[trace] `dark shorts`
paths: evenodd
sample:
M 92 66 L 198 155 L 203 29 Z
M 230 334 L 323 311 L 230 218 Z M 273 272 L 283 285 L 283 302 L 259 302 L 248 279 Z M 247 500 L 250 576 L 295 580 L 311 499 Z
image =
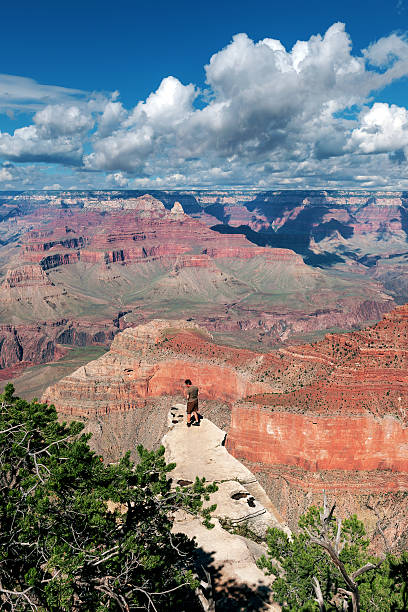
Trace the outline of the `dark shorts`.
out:
M 198 407 L 198 399 L 192 399 L 187 402 L 187 414 L 191 414 L 192 412 L 197 411 Z

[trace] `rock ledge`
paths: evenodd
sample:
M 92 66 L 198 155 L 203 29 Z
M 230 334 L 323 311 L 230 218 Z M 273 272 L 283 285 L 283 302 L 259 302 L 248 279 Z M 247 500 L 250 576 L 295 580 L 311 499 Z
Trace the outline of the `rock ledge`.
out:
M 228 520 L 233 525 L 244 524 L 257 535 L 265 535 L 267 528 L 274 526 L 288 530 L 281 523 L 277 512 L 264 490 L 251 472 L 236 459 L 229 454 L 224 445 L 226 434 L 208 419 L 202 419 L 199 427 L 186 427 L 184 404 L 175 404 L 169 413 L 168 424 L 170 429 L 163 439 L 166 461 L 177 464 L 171 475 L 175 485 L 180 481 L 194 481 L 196 476 L 204 477 L 208 483 L 216 482 L 219 490 L 212 495 L 209 504 L 218 504 L 213 520 L 215 527 L 209 531 L 199 520 L 184 513 L 177 513 L 172 531 L 195 537 L 198 545 L 198 559 L 211 578 L 215 604 L 210 598 L 203 603 L 204 610 L 266 610 L 277 611 L 281 609 L 273 600 L 270 588 L 271 580 L 256 565 L 256 561 L 265 551 L 262 546 L 244 537 L 232 534 L 221 527 L 220 519 Z

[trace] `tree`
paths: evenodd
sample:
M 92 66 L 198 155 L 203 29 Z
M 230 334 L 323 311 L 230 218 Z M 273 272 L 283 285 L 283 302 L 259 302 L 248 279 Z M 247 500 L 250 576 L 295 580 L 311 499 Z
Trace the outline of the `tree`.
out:
M 358 612 L 394 612 L 406 610 L 406 588 L 404 574 L 406 578 L 408 556 L 403 555 L 400 560 L 388 555 L 382 559 L 374 557 L 367 552 L 369 541 L 366 537 L 363 523 L 354 515 L 342 521 L 334 516 L 335 505 L 329 510 L 324 495 L 324 508 L 317 508 L 313 506 L 299 519 L 299 533 L 289 538 L 286 533 L 276 528 L 270 529 L 267 536 L 268 554 L 260 559 L 259 564 L 267 573 L 277 576 L 272 585 L 276 598 L 284 610 L 296 612 L 329 611 L 340 610 Z
M 163 447 L 156 452 L 139 447 L 140 463 L 134 466 L 128 453 L 115 465 L 106 466 L 88 446 L 89 436 L 82 434 L 83 425 L 76 422 L 68 424 L 58 422 L 55 408 L 35 401 L 27 402 L 15 397 L 13 385 L 8 385 L 0 399 L 0 609 L 5 610 L 94 611 L 127 610 L 181 610 L 194 609 L 194 589 L 197 585 L 193 570 L 194 543 L 185 536 L 171 533 L 173 513 L 180 509 L 202 516 L 209 527 L 209 514 L 213 507 L 203 511 L 203 502 L 216 487 L 198 479 L 192 486 L 173 488 L 168 476 L 175 464 L 166 465 Z

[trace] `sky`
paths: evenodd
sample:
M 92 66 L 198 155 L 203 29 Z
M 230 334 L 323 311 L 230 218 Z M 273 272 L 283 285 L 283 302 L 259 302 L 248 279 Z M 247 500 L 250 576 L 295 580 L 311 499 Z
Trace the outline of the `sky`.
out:
M 0 189 L 175 189 L 192 188 L 317 189 L 355 189 L 408 190 L 408 6 L 406 0 L 355 2 L 247 0 L 192 2 L 183 1 L 163 2 L 71 0 L 22 1 L 2 5 L 0 51 Z

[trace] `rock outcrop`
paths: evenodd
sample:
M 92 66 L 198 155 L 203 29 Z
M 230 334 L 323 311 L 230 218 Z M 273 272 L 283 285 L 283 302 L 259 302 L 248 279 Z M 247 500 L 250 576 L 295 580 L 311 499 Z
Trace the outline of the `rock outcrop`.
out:
M 389 540 L 402 549 L 408 540 L 408 509 L 406 495 L 408 488 L 408 379 L 407 375 L 408 341 L 408 309 L 405 305 L 386 315 L 380 323 L 363 331 L 340 335 L 329 334 L 324 341 L 312 345 L 280 350 L 280 364 L 266 359 L 263 365 L 266 380 L 280 387 L 280 393 L 254 396 L 235 403 L 232 408 L 231 426 L 226 444 L 232 454 L 244 461 L 256 471 L 274 501 L 291 526 L 295 526 L 299 516 L 312 503 L 320 503 L 322 488 L 332 492 L 344 514 L 355 512 L 362 517 L 374 534 L 378 515 L 384 516 Z M 377 533 L 377 547 L 384 545 Z
M 82 367 L 55 385 L 48 388 L 43 397 L 46 401 L 54 403 L 61 413 L 78 417 L 90 417 L 118 412 L 132 411 L 146 405 L 146 399 L 163 395 L 176 396 L 182 394 L 184 379 L 190 377 L 200 386 L 200 395 L 203 399 L 216 400 L 225 403 L 259 392 L 268 392 L 272 390 L 271 385 L 259 381 L 252 373 L 258 362 L 259 356 L 251 351 L 218 346 L 214 344 L 210 335 L 193 322 L 155 320 L 144 325 L 126 329 L 115 337 L 109 352 L 97 360 Z
M 14 269 L 8 270 L 2 285 L 3 292 L 11 292 L 10 289 L 23 289 L 33 287 L 49 287 L 53 285 L 51 283 L 41 267 L 37 265 L 25 265 Z
M 231 411 L 231 424 L 225 421 L 228 430 L 226 448 L 265 480 L 267 490 L 281 513 L 285 514 L 283 489 L 293 487 L 301 492 L 295 508 L 286 502 L 292 516 L 286 516 L 292 526 L 306 507 L 309 493 L 321 494 L 322 487 L 355 500 L 362 495 L 378 497 L 386 492 L 395 497 L 397 509 L 402 507 L 398 497 L 408 490 L 408 374 L 408 305 L 396 309 L 375 326 L 362 331 L 345 334 L 330 334 L 322 341 L 313 344 L 286 348 L 267 354 L 215 344 L 209 333 L 188 321 L 153 321 L 135 328 L 126 329 L 115 337 L 110 351 L 97 360 L 81 368 L 46 391 L 43 399 L 53 403 L 63 415 L 107 421 L 121 414 L 134 415 L 136 430 L 144 420 L 143 414 L 156 398 L 181 397 L 184 379 L 188 377 L 198 384 L 203 410 L 213 402 L 224 415 Z M 402 538 L 405 524 L 399 515 L 398 539 Z
M 179 203 L 181 202 L 176 201 L 173 206 L 171 210 L 171 213 L 175 216 L 179 216 L 184 215 L 184 211 L 182 205 Z
M 256 565 L 256 560 L 265 552 L 265 548 L 246 538 L 226 531 L 222 526 L 226 521 L 230 528 L 242 526 L 263 537 L 269 527 L 278 527 L 286 530 L 270 500 L 252 473 L 242 464 L 229 454 L 223 444 L 225 433 L 207 419 L 202 420 L 199 427 L 185 428 L 185 406 L 175 404 L 169 415 L 169 431 L 163 438 L 166 461 L 177 465 L 170 474 L 174 484 L 194 482 L 196 476 L 204 477 L 207 483 L 217 483 L 218 491 L 211 495 L 208 505 L 217 504 L 212 519 L 215 528 L 207 530 L 197 518 L 180 511 L 176 515 L 172 531 L 195 538 L 198 546 L 197 555 L 198 564 L 202 564 L 210 575 L 212 586 L 209 597 L 217 610 L 242 610 L 245 602 L 245 610 L 280 610 L 279 606 L 274 604 L 271 589 L 271 578 L 266 576 Z
M 68 313 L 72 311 L 69 305 L 69 301 L 66 289 L 52 282 L 39 264 L 26 264 L 8 270 L 1 285 L 0 298 L 0 319 L 9 323 L 18 324 L 24 321 L 34 322 L 47 318 L 54 319 L 57 306 Z
M 402 474 L 408 471 L 408 412 L 406 406 L 408 399 L 408 305 L 397 309 L 372 328 L 344 335 L 328 335 L 324 341 L 268 354 L 258 354 L 252 351 L 216 345 L 208 333 L 198 327 L 194 322 L 157 320 L 135 328 L 129 328 L 115 337 L 110 351 L 94 362 L 89 363 L 47 390 L 44 399 L 55 404 L 60 412 L 71 415 L 87 416 L 132 410 L 143 405 L 147 397 L 180 395 L 184 378 L 192 378 L 200 388 L 200 398 L 217 400 L 232 405 L 232 421 L 226 445 L 236 456 L 265 465 L 292 465 L 314 472 L 321 470 L 389 470 Z
M 380 323 L 366 330 L 342 335 L 328 335 L 325 340 L 314 345 L 281 350 L 282 369 L 292 368 L 291 380 L 285 393 L 255 396 L 234 405 L 228 446 L 238 456 L 242 455 L 251 461 L 272 464 L 296 465 L 308 470 L 389 470 L 403 474 L 408 471 L 408 374 L 408 306 L 403 306 L 386 315 Z

